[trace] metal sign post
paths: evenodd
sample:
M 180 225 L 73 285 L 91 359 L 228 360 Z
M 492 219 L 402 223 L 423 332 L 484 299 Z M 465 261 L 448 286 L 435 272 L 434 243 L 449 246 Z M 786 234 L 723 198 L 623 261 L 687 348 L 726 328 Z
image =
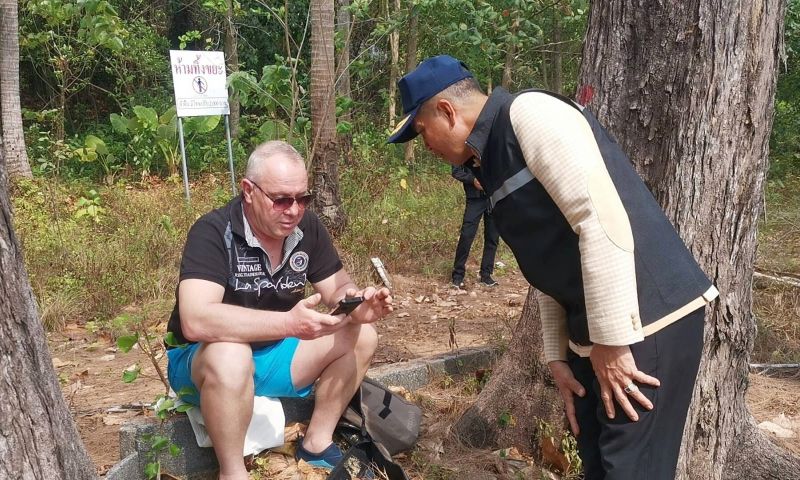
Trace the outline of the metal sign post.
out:
M 229 114 L 224 116 L 225 121 L 225 125 L 227 144 L 227 148 L 231 178 L 232 192 L 234 196 L 237 194 L 237 191 L 235 178 L 233 160 L 231 140 L 230 126 L 229 121 Z
M 201 51 L 171 50 L 170 54 L 174 89 L 175 95 L 185 192 L 187 203 L 190 199 L 182 117 L 223 115 L 225 119 L 226 138 L 233 193 L 236 196 L 236 190 L 229 122 L 229 111 L 228 92 L 226 84 L 226 70 L 223 52 Z
M 188 179 L 188 175 L 186 158 L 184 141 L 182 117 L 177 117 L 179 137 L 179 141 L 182 161 L 182 170 L 185 193 L 187 203 L 190 203 L 190 195 Z

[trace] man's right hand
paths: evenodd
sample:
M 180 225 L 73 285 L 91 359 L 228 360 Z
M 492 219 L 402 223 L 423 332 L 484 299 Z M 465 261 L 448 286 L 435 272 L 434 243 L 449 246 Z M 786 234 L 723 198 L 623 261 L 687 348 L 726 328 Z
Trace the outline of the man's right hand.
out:
M 477 178 L 474 178 L 473 181 L 473 186 L 480 191 L 483 191 L 483 188 L 481 184 Z
M 565 405 L 566 414 L 573 434 L 577 436 L 580 431 L 576 416 L 573 395 L 577 395 L 582 398 L 586 393 L 584 388 L 574 376 L 567 363 L 563 361 L 552 361 L 547 364 Z
M 299 302 L 288 312 L 286 312 L 286 329 L 288 336 L 295 337 L 305 340 L 310 340 L 328 335 L 338 330 L 349 322 L 349 316 L 344 315 L 334 316 L 319 312 L 316 309 L 321 300 L 321 295 L 317 293 Z

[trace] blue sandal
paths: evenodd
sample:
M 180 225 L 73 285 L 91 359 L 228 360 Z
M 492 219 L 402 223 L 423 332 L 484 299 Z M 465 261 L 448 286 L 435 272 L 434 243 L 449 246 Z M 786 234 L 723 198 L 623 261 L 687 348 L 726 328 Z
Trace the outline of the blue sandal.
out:
M 343 458 L 343 454 L 337 445 L 334 442 L 321 452 L 317 453 L 310 452 L 303 447 L 303 437 L 299 438 L 295 456 L 296 460 L 303 460 L 312 466 L 319 468 L 323 468 L 331 471 Z

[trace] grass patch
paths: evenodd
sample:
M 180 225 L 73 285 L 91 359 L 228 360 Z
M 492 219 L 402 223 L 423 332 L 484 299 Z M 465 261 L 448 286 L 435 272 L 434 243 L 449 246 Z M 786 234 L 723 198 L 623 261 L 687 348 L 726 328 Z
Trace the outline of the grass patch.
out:
M 788 176 L 780 181 L 769 181 L 766 191 L 766 212 L 762 218 L 759 230 L 759 242 L 757 256 L 757 269 L 773 274 L 793 276 L 800 276 L 800 194 L 800 177 Z M 754 310 L 759 325 L 752 358 L 753 363 L 800 363 L 800 289 L 786 285 L 771 284 L 755 288 L 753 292 Z
M 23 248 L 27 268 L 33 290 L 38 300 L 44 323 L 49 330 L 59 330 L 65 323 L 93 321 L 102 326 L 110 323 L 124 308 L 139 312 L 144 311 L 156 321 L 165 319 L 172 305 L 183 243 L 189 227 L 199 215 L 220 202 L 218 188 L 212 179 L 195 186 L 192 208 L 185 205 L 180 184 L 162 183 L 134 186 L 119 184 L 109 187 L 92 186 L 80 181 L 59 183 L 39 178 L 17 184 L 12 192 L 15 228 Z M 89 197 L 96 208 L 91 214 L 80 213 Z

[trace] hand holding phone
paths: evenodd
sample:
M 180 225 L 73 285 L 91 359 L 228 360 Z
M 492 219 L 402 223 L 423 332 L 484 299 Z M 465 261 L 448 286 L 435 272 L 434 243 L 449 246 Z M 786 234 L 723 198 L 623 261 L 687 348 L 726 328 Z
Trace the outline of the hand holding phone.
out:
M 348 315 L 365 300 L 360 296 L 356 297 L 346 297 L 340 300 L 336 308 L 330 312 L 330 315 L 338 315 L 343 314 Z

